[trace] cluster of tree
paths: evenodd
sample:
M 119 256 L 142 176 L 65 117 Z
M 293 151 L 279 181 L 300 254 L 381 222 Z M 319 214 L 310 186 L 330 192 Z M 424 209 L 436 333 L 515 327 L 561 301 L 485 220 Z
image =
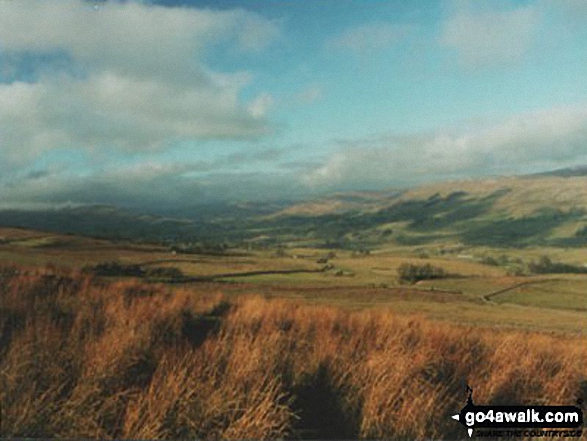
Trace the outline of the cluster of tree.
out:
M 160 267 L 143 269 L 140 265 L 132 264 L 123 264 L 117 261 L 113 261 L 109 262 L 102 262 L 94 266 L 87 266 L 82 270 L 87 273 L 91 273 L 98 276 L 119 277 L 143 277 L 166 278 L 180 278 L 184 276 L 180 269 L 172 267 Z
M 503 254 L 496 258 L 492 256 L 485 256 L 481 258 L 481 263 L 488 265 L 497 266 L 506 266 L 512 264 L 520 265 L 524 262 L 519 258 L 511 258 L 504 254 Z
M 174 279 L 178 279 L 184 277 L 183 273 L 180 269 L 173 267 L 156 267 L 154 268 L 150 268 L 145 271 L 147 277 L 157 278 Z
M 499 261 L 495 258 L 491 256 L 485 256 L 481 259 L 481 263 L 488 265 L 494 266 L 498 266 L 500 265 L 500 261 Z
M 415 283 L 422 280 L 427 280 L 443 278 L 447 277 L 447 272 L 442 268 L 433 266 L 429 264 L 419 265 L 406 263 L 402 263 L 398 269 L 398 277 L 400 282 Z
M 103 262 L 96 264 L 98 265 L 84 267 L 83 271 L 87 273 L 92 273 L 98 276 L 116 276 L 139 277 L 143 277 L 145 274 L 145 270 L 138 265 L 132 264 L 125 265 L 117 261 L 112 261 L 108 262 Z
M 224 254 L 229 247 L 226 243 L 205 243 L 199 242 L 197 243 L 177 243 L 171 246 L 171 251 L 182 254 L 205 254 L 220 255 Z
M 537 274 L 560 273 L 573 273 L 578 274 L 587 273 L 587 267 L 574 265 L 558 262 L 553 262 L 549 257 L 544 255 L 540 257 L 540 258 L 537 262 L 533 261 L 528 264 L 528 270 L 533 273 Z
M 346 249 L 349 245 L 344 237 L 339 237 L 335 239 L 329 239 L 325 240 L 321 247 L 327 249 Z

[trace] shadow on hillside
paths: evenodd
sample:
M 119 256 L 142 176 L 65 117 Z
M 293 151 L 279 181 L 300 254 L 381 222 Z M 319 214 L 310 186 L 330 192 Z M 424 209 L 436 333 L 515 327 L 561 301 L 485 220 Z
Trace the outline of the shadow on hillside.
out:
M 293 437 L 297 439 L 357 439 L 359 432 L 359 420 L 358 415 L 351 415 L 349 411 L 344 409 L 343 392 L 332 384 L 330 373 L 325 365 L 321 364 L 315 373 L 307 375 L 300 385 L 293 390 L 295 398 L 293 408 L 299 418 L 293 429 Z
M 476 198 L 463 191 L 457 191 L 443 197 L 438 193 L 426 199 L 409 200 L 398 202 L 389 207 L 373 212 L 362 212 L 313 216 L 292 216 L 272 221 L 271 225 L 280 234 L 288 234 L 309 235 L 332 242 L 335 247 L 345 248 L 348 244 L 343 237 L 348 234 L 371 229 L 380 225 L 396 222 L 407 222 L 409 231 L 421 233 L 430 233 L 451 228 L 455 225 L 470 221 L 489 213 L 497 200 L 510 190 L 502 189 L 481 198 Z M 429 242 L 443 236 L 429 234 L 421 239 L 405 236 L 395 239 L 405 244 L 417 244 Z
M 516 246 L 541 245 L 547 244 L 548 237 L 554 229 L 567 222 L 580 219 L 584 215 L 583 211 L 577 210 L 566 213 L 558 211 L 554 211 L 538 213 L 532 216 L 517 218 L 502 219 L 477 225 L 474 225 L 462 234 L 462 238 L 468 245 L 479 246 L 486 245 L 507 247 Z
M 189 311 L 183 311 L 183 317 L 182 336 L 194 347 L 200 347 L 208 337 L 215 334 L 219 331 L 223 319 L 230 309 L 230 304 L 227 302 L 222 302 L 212 308 L 208 313 L 200 315 L 195 315 Z
M 229 302 L 220 302 L 207 312 L 203 314 L 197 314 L 190 310 L 183 310 L 177 315 L 167 320 L 155 324 L 153 331 L 153 337 L 167 345 L 175 345 L 182 342 L 186 342 L 195 348 L 200 346 L 211 336 L 216 334 L 221 327 L 222 321 L 231 308 Z

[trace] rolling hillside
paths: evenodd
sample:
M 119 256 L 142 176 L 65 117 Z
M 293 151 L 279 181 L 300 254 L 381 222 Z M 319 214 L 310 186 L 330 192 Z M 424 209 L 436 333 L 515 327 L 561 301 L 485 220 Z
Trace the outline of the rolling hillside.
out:
M 295 203 L 249 204 L 230 204 L 198 207 L 174 213 L 173 217 L 148 215 L 113 207 L 89 206 L 39 212 L 8 210 L 0 211 L 0 225 L 110 238 L 137 240 L 169 244 L 206 242 L 231 246 L 258 246 L 291 245 L 336 248 L 376 248 L 385 244 L 405 245 L 444 244 L 508 247 L 543 246 L 571 247 L 587 245 L 587 176 L 574 169 L 542 175 L 438 183 L 401 191 L 393 190 L 377 192 L 341 193 L 317 199 Z
M 529 245 L 578 246 L 587 244 L 587 177 L 533 176 L 471 181 L 448 182 L 420 187 L 382 197 L 379 193 L 366 198 L 360 208 L 356 201 L 344 206 L 338 197 L 292 206 L 265 219 L 273 225 L 295 225 L 302 231 L 316 231 L 316 236 L 328 240 L 337 240 L 341 243 L 361 241 L 370 246 L 391 241 L 400 244 L 421 244 L 433 242 L 459 242 L 470 245 L 501 246 L 525 246 Z

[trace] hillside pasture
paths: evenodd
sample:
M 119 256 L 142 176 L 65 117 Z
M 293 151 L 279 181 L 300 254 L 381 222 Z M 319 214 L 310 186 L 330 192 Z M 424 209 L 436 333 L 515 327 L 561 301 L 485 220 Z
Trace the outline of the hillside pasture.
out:
M 7 239 L 0 246 L 0 264 L 34 268 L 47 266 L 68 271 L 75 271 L 109 262 L 119 262 L 123 265 L 137 265 L 148 274 L 156 274 L 158 268 L 179 270 L 185 279 L 175 281 L 197 287 L 204 282 L 188 283 L 193 277 L 207 280 L 214 290 L 228 295 L 259 294 L 274 298 L 293 298 L 320 305 L 333 305 L 353 310 L 376 308 L 391 308 L 398 313 L 419 315 L 428 319 L 472 325 L 544 330 L 562 332 L 584 332 L 587 328 L 587 276 L 568 274 L 517 276 L 507 275 L 512 262 L 530 262 L 547 253 L 555 260 L 577 264 L 587 257 L 584 250 L 576 249 L 532 248 L 515 250 L 491 249 L 485 247 L 443 246 L 386 248 L 369 253 L 311 248 L 287 248 L 280 250 L 252 251 L 238 250 L 226 255 L 186 254 L 173 253 L 165 247 L 54 234 L 16 229 L 0 229 L 0 237 Z M 419 265 L 427 264 L 445 269 L 447 278 L 423 281 L 410 285 L 402 285 L 398 279 L 398 268 L 404 263 Z M 482 258 L 487 256 L 511 263 L 492 265 L 483 263 Z M 144 281 L 174 281 L 168 278 L 145 276 Z M 126 277 L 105 277 L 107 281 L 126 280 Z

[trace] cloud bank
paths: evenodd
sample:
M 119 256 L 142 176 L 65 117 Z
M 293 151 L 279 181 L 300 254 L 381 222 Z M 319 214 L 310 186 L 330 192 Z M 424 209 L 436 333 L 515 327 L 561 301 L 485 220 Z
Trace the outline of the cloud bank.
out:
M 90 3 L 70 0 L 42 1 L 38 0 L 0 1 L 0 50 L 7 55 L 3 58 L 4 72 L 14 71 L 9 64 L 21 54 L 63 54 L 68 61 L 67 69 L 41 71 L 35 81 L 5 81 L 0 84 L 0 153 L 6 162 L 25 162 L 52 148 L 75 148 L 96 149 L 106 146 L 128 151 L 157 150 L 176 140 L 221 138 L 240 139 L 260 136 L 268 130 L 266 115 L 268 96 L 254 97 L 252 103 L 241 102 L 240 95 L 252 76 L 246 72 L 216 72 L 206 65 L 206 50 L 213 45 L 227 45 L 239 51 L 260 51 L 279 33 L 278 27 L 272 22 L 244 10 L 217 11 L 188 8 L 169 8 L 132 2 L 105 4 L 96 9 Z
M 199 9 L 195 7 L 165 7 L 139 1 L 92 3 L 79 0 L 0 0 L 0 205 L 26 203 L 108 203 L 148 207 L 171 207 L 215 199 L 240 199 L 289 198 L 332 190 L 373 189 L 416 184 L 427 181 L 537 171 L 587 162 L 587 104 L 547 107 L 570 99 L 555 92 L 542 101 L 544 110 L 515 115 L 500 121 L 471 122 L 453 121 L 459 128 L 448 127 L 414 133 L 385 133 L 381 123 L 372 137 L 332 140 L 338 127 L 353 118 L 337 119 L 340 114 L 367 109 L 345 133 L 365 133 L 360 125 L 370 126 L 370 118 L 385 122 L 387 106 L 378 115 L 374 105 L 361 106 L 359 95 L 352 92 L 372 81 L 382 88 L 389 79 L 389 90 L 428 90 L 423 81 L 440 78 L 434 98 L 452 100 L 456 81 L 470 87 L 468 76 L 481 78 L 499 72 L 528 75 L 520 66 L 528 59 L 536 61 L 539 44 L 552 40 L 553 47 L 572 54 L 587 11 L 583 0 L 557 2 L 453 1 L 447 13 L 429 23 L 406 25 L 396 17 L 358 21 L 343 30 L 336 26 L 308 36 L 308 42 L 287 41 L 272 54 L 270 46 L 288 27 L 245 9 Z M 419 72 L 409 66 L 382 78 L 380 70 L 363 69 L 360 77 L 345 77 L 349 54 L 357 55 L 361 65 L 384 60 L 409 65 L 415 47 L 427 58 L 416 66 L 437 68 L 432 72 Z M 296 77 L 297 63 L 313 58 L 320 71 Z M 398 109 L 422 105 L 416 93 L 409 99 L 398 93 Z M 337 51 L 340 56 L 323 60 L 325 49 Z M 527 105 L 512 95 L 512 109 Z M 313 129 L 316 134 L 316 148 L 306 137 Z M 325 122 L 323 131 L 311 127 L 314 121 Z M 478 111 L 497 114 L 498 105 Z M 565 76 L 553 79 L 564 89 Z M 246 62 L 258 72 L 238 67 Z M 298 62 L 282 54 L 300 55 Z M 270 142 L 274 148 L 264 150 L 261 144 Z M 537 65 L 539 76 L 549 76 Z
M 519 172 L 521 165 L 530 171 L 534 168 L 564 166 L 581 161 L 587 161 L 587 106 L 558 107 L 536 112 L 517 115 L 498 123 L 475 124 L 466 129 L 446 130 L 408 135 L 385 135 L 372 138 L 341 142 L 339 151 L 334 154 L 321 166 L 307 173 L 303 178 L 310 187 L 350 188 L 356 187 L 377 188 L 393 185 L 415 184 L 424 181 Z

